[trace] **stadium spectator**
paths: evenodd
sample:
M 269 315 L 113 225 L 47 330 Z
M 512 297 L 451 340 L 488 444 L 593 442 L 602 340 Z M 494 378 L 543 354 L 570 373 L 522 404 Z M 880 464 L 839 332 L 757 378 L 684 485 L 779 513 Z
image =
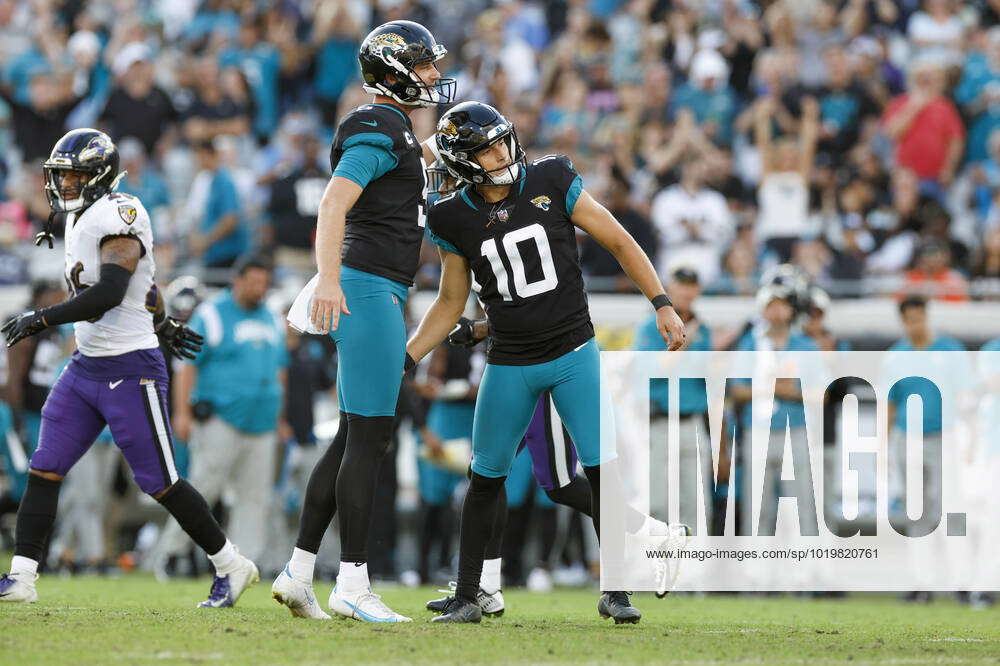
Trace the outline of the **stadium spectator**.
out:
M 196 66 L 194 99 L 184 114 L 183 132 L 188 141 L 194 143 L 207 141 L 224 134 L 243 135 L 251 130 L 251 113 L 249 101 L 246 97 L 246 91 L 240 89 L 242 75 L 237 74 L 235 81 L 232 72 L 225 79 L 225 85 L 218 66 L 215 60 L 205 57 Z
M 282 63 L 279 51 L 264 39 L 262 33 L 262 17 L 250 15 L 244 18 L 241 23 L 237 42 L 219 54 L 219 67 L 223 69 L 230 67 L 238 68 L 243 74 L 250 86 L 253 96 L 253 115 L 252 130 L 261 143 L 266 143 L 267 139 L 277 128 L 279 115 L 278 80 Z
M 674 98 L 675 108 L 692 110 L 699 125 L 707 137 L 717 144 L 727 146 L 731 144 L 733 127 L 736 111 L 736 97 L 728 85 L 729 75 L 729 68 L 724 58 L 716 51 L 704 48 L 696 54 L 692 60 L 689 75 L 689 82 L 677 89 Z
M 266 246 L 273 247 L 275 260 L 278 265 L 295 271 L 309 278 L 315 271 L 315 261 L 312 251 L 319 203 L 329 180 L 329 173 L 321 166 L 322 150 L 318 137 L 306 126 L 298 126 L 288 136 L 295 152 L 294 161 L 269 187 L 269 202 L 267 208 L 268 223 L 264 228 Z
M 956 4 L 951 0 L 923 0 L 923 9 L 915 12 L 911 15 L 907 24 L 907 36 L 918 57 L 932 57 L 950 66 L 956 66 L 961 64 L 965 27 L 956 10 Z
M 322 123 L 326 128 L 335 128 L 341 112 L 339 103 L 341 96 L 352 81 L 358 77 L 356 66 L 357 52 L 362 30 L 347 1 L 319 3 L 313 27 L 312 46 L 318 50 L 315 62 L 315 90 Z
M 602 198 L 620 223 L 636 240 L 650 258 L 654 260 L 657 250 L 655 233 L 650 220 L 638 211 L 629 197 L 628 182 L 619 170 L 613 169 L 607 187 L 608 192 L 602 194 Z M 589 278 L 599 278 L 603 280 L 602 290 L 632 291 L 634 288 L 628 278 L 621 273 L 620 265 L 608 251 L 588 235 L 583 241 L 581 251 L 581 263 L 585 276 Z
M 915 62 L 910 68 L 907 92 L 896 97 L 889 103 L 882 117 L 883 129 L 896 144 L 896 166 L 912 170 L 920 179 L 922 189 L 939 198 L 943 193 L 942 186 L 951 185 L 964 149 L 964 128 L 955 106 L 946 95 L 946 72 L 938 61 L 923 59 Z
M 676 267 L 681 265 L 695 267 L 701 283 L 713 283 L 719 274 L 721 254 L 733 235 L 733 222 L 724 197 L 718 192 L 706 186 L 707 166 L 705 160 L 691 160 L 682 165 L 680 182 L 662 191 L 653 198 L 651 217 L 658 234 L 658 246 L 656 254 L 656 264 L 659 275 L 671 275 Z
M 288 362 L 285 323 L 263 304 L 271 283 L 273 268 L 269 260 L 248 255 L 235 267 L 232 286 L 200 305 L 188 325 L 206 338 L 204 348 L 194 361 L 184 363 L 173 379 L 173 428 L 179 438 L 189 442 L 191 453 L 191 483 L 199 483 L 207 502 L 214 505 L 228 488 L 233 494 L 229 532 L 237 537 L 246 556 L 259 561 L 264 556 L 268 538 L 273 485 L 276 477 L 277 440 L 286 441 L 293 436 L 284 418 L 283 396 Z M 171 520 L 163 535 L 159 553 L 163 559 L 180 552 L 188 541 L 178 524 Z
M 200 257 L 207 268 L 228 268 L 244 253 L 249 249 L 249 233 L 242 215 L 240 200 L 235 182 L 227 169 L 220 165 L 218 152 L 212 142 L 206 141 L 197 145 L 196 152 L 200 168 L 208 175 L 209 181 L 206 202 L 198 227 L 190 231 L 187 240 L 187 250 L 193 257 Z
M 70 77 L 44 71 L 36 71 L 27 82 L 27 102 L 23 103 L 0 88 L 0 96 L 10 107 L 13 140 L 20 150 L 22 162 L 47 158 L 51 148 L 65 132 L 67 120 L 76 105 L 82 100 L 84 95 L 74 91 Z
M 132 43 L 125 46 L 116 56 L 113 65 L 116 83 L 100 116 L 100 123 L 113 139 L 120 142 L 124 137 L 134 137 L 141 142 L 147 155 L 157 153 L 161 139 L 172 134 L 178 115 L 168 94 L 154 82 L 153 54 L 145 43 Z
M 928 241 L 918 251 L 914 268 L 905 273 L 905 292 L 910 293 L 921 293 L 930 298 L 952 302 L 965 301 L 968 297 L 968 286 L 964 277 L 951 267 L 951 255 L 947 247 L 936 241 Z
M 991 135 L 1000 125 L 1000 27 L 994 27 L 986 33 L 985 53 L 975 50 L 966 57 L 962 78 L 954 92 L 955 100 L 969 120 L 967 147 L 965 158 L 968 163 L 977 164 L 987 159 L 991 143 Z
M 776 263 L 784 263 L 791 257 L 795 243 L 814 232 L 808 227 L 809 197 L 808 183 L 813 166 L 816 143 L 818 137 L 819 105 L 812 97 L 802 101 L 803 113 L 801 136 L 797 142 L 785 137 L 775 143 L 772 139 L 771 119 L 778 103 L 772 98 L 763 98 L 755 109 L 755 138 L 761 157 L 762 174 L 758 191 L 759 214 L 755 230 L 756 239 L 770 252 L 775 255 Z

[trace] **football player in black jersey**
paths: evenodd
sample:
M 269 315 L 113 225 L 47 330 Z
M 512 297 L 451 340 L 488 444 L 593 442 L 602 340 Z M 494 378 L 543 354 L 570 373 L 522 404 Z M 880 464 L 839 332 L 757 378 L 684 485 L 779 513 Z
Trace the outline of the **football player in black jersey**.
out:
M 592 507 L 599 507 L 600 477 L 617 478 L 613 451 L 601 451 L 601 427 L 614 427 L 609 417 L 601 418 L 600 358 L 590 317 L 575 240 L 577 227 L 590 234 L 613 254 L 656 309 L 658 330 L 673 350 L 684 342 L 684 328 L 646 255 L 612 215 L 583 189 L 581 179 L 568 159 L 554 154 L 527 164 L 513 127 L 496 109 L 478 101 L 456 105 L 441 118 L 435 137 L 441 158 L 452 173 L 467 185 L 434 203 L 428 215 L 428 237 L 439 246 L 443 269 L 438 295 L 407 346 L 408 367 L 444 340 L 463 312 L 470 288 L 475 289 L 486 310 L 492 334 L 474 417 L 472 478 L 463 509 L 458 583 L 455 597 L 436 622 L 479 622 L 482 613 L 477 601 L 484 551 L 496 518 L 499 494 L 518 445 L 527 430 L 540 393 L 548 390 L 576 446 L 592 489 Z M 637 622 L 640 616 L 624 592 L 604 591 L 597 609 L 617 622 Z M 593 511 L 595 527 L 600 535 L 598 511 Z
M 369 622 L 410 621 L 387 607 L 369 587 L 366 546 L 378 469 L 390 442 L 405 357 L 406 334 L 403 307 L 417 267 L 424 230 L 423 198 L 425 161 L 433 161 L 433 151 L 416 140 L 408 114 L 414 109 L 451 101 L 455 80 L 442 78 L 435 63 L 447 53 L 424 26 L 408 21 L 393 21 L 375 28 L 361 43 L 359 57 L 364 90 L 374 95 L 373 101 L 347 114 L 338 126 L 331 152 L 332 177 L 320 202 L 316 241 L 317 277 L 311 284 L 310 332 L 331 333 L 338 348 L 338 393 L 341 425 L 333 443 L 318 462 L 308 482 L 297 544 L 288 565 L 272 585 L 272 595 L 296 616 L 329 619 L 316 601 L 311 588 L 316 553 L 335 512 L 340 508 L 341 565 L 329 606 L 335 614 Z

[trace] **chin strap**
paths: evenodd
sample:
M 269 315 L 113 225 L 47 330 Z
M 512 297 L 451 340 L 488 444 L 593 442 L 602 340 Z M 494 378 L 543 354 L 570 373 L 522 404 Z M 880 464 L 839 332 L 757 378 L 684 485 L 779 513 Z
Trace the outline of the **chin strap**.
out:
M 42 231 L 37 234 L 36 233 L 34 245 L 39 246 L 45 241 L 48 245 L 49 249 L 54 249 L 54 236 L 52 232 L 53 221 L 57 213 L 53 210 L 49 215 L 47 221 L 43 224 Z

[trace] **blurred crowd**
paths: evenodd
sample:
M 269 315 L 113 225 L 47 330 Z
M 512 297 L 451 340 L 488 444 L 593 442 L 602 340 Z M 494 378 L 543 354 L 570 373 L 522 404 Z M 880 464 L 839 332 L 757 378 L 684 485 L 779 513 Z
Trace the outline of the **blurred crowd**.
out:
M 571 156 L 586 185 L 634 234 L 665 277 L 680 265 L 696 268 L 709 293 L 749 294 L 770 265 L 791 260 L 836 297 L 923 290 L 946 300 L 1000 297 L 1000 2 L 993 0 L 437 0 L 288 0 L 281 2 L 238 0 L 1 0 L 0 5 L 0 123 L 0 284 L 16 284 L 59 271 L 59 261 L 33 255 L 30 240 L 48 213 L 38 166 L 67 127 L 103 127 L 119 144 L 128 175 L 120 188 L 139 196 L 154 215 L 160 280 L 180 271 L 211 274 L 250 249 L 274 254 L 280 274 L 309 275 L 316 208 L 329 171 L 327 150 L 339 116 L 366 100 L 357 83 L 356 46 L 371 27 L 399 17 L 423 22 L 450 51 L 441 68 L 458 78 L 458 100 L 477 99 L 496 105 L 513 121 L 530 158 L 557 151 Z M 580 243 L 591 290 L 630 290 L 616 262 L 590 239 Z M 418 286 L 432 286 L 437 277 L 436 254 L 428 249 Z M 436 111 L 419 110 L 412 116 L 419 137 L 430 135 Z

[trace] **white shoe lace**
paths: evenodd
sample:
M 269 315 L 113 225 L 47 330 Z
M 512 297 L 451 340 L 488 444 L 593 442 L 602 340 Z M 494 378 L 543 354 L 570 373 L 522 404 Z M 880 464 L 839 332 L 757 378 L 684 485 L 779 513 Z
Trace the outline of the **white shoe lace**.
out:
M 363 594 L 358 598 L 357 607 L 367 612 L 372 612 L 373 615 L 382 615 L 391 617 L 395 617 L 398 615 L 387 606 L 381 599 L 380 595 L 370 591 Z

